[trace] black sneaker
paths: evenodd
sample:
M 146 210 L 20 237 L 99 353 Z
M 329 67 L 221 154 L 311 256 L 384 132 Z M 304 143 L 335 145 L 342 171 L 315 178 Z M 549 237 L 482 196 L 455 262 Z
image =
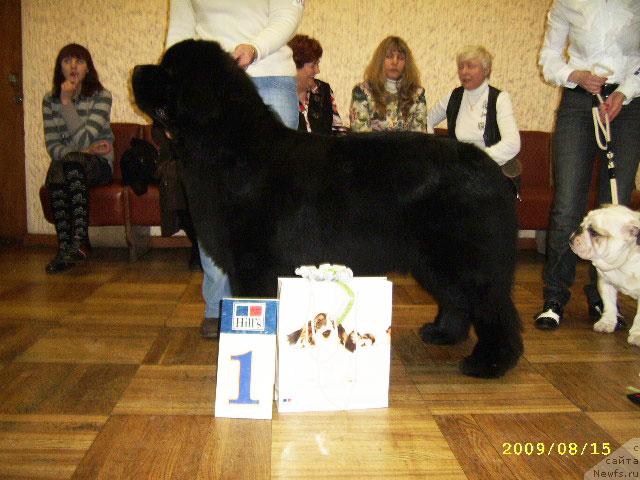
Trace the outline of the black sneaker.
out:
M 535 327 L 542 330 L 553 330 L 558 328 L 562 320 L 563 310 L 561 306 L 554 302 L 545 302 L 542 311 L 535 316 Z
M 589 316 L 595 324 L 601 317 L 604 310 L 604 306 L 601 300 L 593 303 L 589 303 L 588 308 Z M 626 321 L 624 317 L 620 312 L 618 307 L 617 317 L 617 321 L 615 331 L 621 330 L 626 328 Z

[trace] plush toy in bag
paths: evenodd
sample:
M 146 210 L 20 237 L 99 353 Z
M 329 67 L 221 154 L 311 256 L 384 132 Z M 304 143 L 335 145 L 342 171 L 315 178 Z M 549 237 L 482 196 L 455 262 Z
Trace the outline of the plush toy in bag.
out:
M 319 411 L 379 408 L 388 407 L 392 294 L 392 284 L 384 277 L 353 277 L 350 269 L 340 266 L 322 265 L 318 267 L 301 267 L 295 271 L 301 278 L 279 278 L 277 395 L 279 412 Z

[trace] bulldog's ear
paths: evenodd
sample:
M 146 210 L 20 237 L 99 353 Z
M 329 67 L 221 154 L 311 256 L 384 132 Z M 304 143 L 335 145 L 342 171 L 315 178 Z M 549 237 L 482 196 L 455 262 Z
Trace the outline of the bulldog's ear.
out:
M 628 224 L 627 226 L 626 224 L 624 231 L 628 234 L 629 238 L 635 238 L 637 243 L 635 244 L 640 245 L 640 226 L 635 224 Z

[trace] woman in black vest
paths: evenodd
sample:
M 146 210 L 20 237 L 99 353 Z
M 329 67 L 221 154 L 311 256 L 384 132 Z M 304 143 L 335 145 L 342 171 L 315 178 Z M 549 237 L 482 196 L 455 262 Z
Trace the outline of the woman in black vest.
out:
M 323 51 L 318 41 L 306 35 L 297 34 L 287 43 L 293 52 L 293 57 L 297 70 L 297 80 L 299 103 L 299 119 L 298 130 L 329 135 L 343 133 L 347 130 L 343 125 L 335 103 L 334 96 L 329 84 L 314 78 L 320 73 L 319 64 Z
M 504 174 L 513 180 L 516 186 L 519 182 L 520 166 L 516 156 L 520 150 L 520 137 L 509 94 L 490 85 L 488 80 L 491 73 L 492 56 L 483 46 L 468 46 L 458 53 L 456 57 L 459 77 L 461 85 L 445 96 L 428 112 L 428 124 L 431 129 L 446 119 L 449 136 L 458 140 L 474 144 L 486 152 L 502 169 Z

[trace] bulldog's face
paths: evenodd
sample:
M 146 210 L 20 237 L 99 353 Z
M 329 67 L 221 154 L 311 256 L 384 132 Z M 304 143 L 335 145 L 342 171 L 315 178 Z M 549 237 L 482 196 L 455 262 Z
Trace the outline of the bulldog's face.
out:
M 579 257 L 591 261 L 597 268 L 608 270 L 618 268 L 624 264 L 631 255 L 640 253 L 640 213 L 623 206 L 615 205 L 610 205 L 587 213 L 580 226 L 572 235 L 570 239 L 570 247 Z

